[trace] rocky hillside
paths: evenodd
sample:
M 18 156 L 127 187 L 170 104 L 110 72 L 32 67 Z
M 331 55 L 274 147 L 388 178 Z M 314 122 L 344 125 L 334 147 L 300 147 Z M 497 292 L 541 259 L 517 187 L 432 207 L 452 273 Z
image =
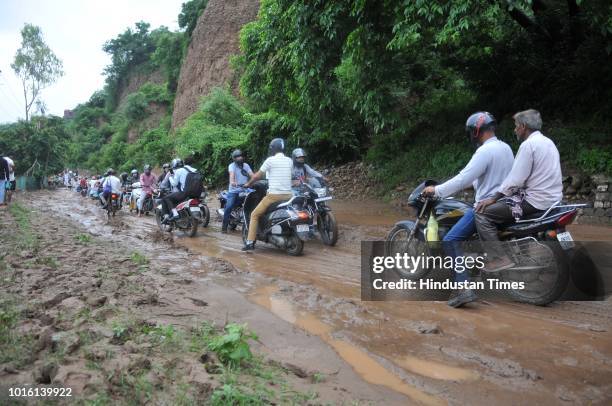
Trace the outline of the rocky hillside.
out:
M 188 116 L 195 112 L 201 97 L 209 93 L 213 87 L 229 84 L 236 91 L 238 80 L 230 66 L 230 57 L 237 53 L 239 48 L 239 32 L 242 26 L 256 18 L 259 7 L 259 0 L 210 0 L 205 10 L 199 19 L 195 29 L 184 61 L 181 68 L 174 106 L 172 123 L 173 129 L 181 125 Z
M 155 70 L 151 72 L 141 72 L 143 68 L 136 68 L 133 72 L 128 75 L 125 81 L 119 89 L 117 95 L 118 105 L 121 106 L 128 95 L 137 91 L 146 83 L 164 84 L 165 80 L 164 73 L 160 70 Z

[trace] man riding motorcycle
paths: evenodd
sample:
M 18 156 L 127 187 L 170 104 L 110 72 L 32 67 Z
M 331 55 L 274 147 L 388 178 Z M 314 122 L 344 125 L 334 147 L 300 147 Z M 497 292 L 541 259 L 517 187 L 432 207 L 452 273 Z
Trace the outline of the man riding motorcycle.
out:
M 168 163 L 164 163 L 162 167 L 163 171 L 159 176 L 157 180 L 157 182 L 160 186 L 164 180 L 165 179 L 168 172 L 170 172 L 170 164 Z
M 104 209 L 108 205 L 108 200 L 113 193 L 120 195 L 121 193 L 121 184 L 120 179 L 113 175 L 115 174 L 114 169 L 109 168 L 104 179 L 102 183 L 102 188 L 103 190 L 100 196 L 100 199 Z
M 292 169 L 292 186 L 298 186 L 302 183 L 307 183 L 316 188 L 320 188 L 321 186 L 319 179 L 322 179 L 327 182 L 327 179 L 319 172 L 315 170 L 305 163 L 306 153 L 302 148 L 297 148 L 292 151 L 293 168 Z
M 139 182 L 139 173 L 137 169 L 133 169 L 131 172 L 129 180 L 130 184 L 134 183 Z
M 477 148 L 469 162 L 456 176 L 442 184 L 435 186 L 428 186 L 423 191 L 424 195 L 446 198 L 473 185 L 475 192 L 475 200 L 476 204 L 494 195 L 512 167 L 513 155 L 511 148 L 495 136 L 496 122 L 494 117 L 488 112 L 478 112 L 471 115 L 466 122 L 466 131 L 470 140 Z M 448 232 L 443 239 L 443 247 L 447 255 L 455 258 L 463 255 L 459 241 L 465 241 L 477 231 L 474 219 L 474 210 L 467 210 L 463 216 Z M 459 291 L 453 292 L 448 302 L 450 307 L 460 307 L 477 299 L 476 295 L 470 288 Z M 468 271 L 454 272 L 454 278 L 456 282 L 464 282 L 469 280 Z
M 559 153 L 553 141 L 548 138 L 541 133 L 542 123 L 541 115 L 538 111 L 532 109 L 516 113 L 513 117 L 515 124 L 514 132 L 517 138 L 521 143 L 511 171 L 493 196 L 479 203 L 476 208 L 476 226 L 481 240 L 499 242 L 498 225 L 519 220 L 522 217 L 546 210 L 562 199 L 562 177 Z M 485 266 L 488 272 L 496 272 L 511 268 L 516 264 L 495 244 L 493 244 L 491 258 Z
M 237 149 L 232 152 L 231 157 L 233 161 L 228 167 L 229 179 L 229 184 L 226 203 L 224 209 L 223 221 L 221 229 L 222 233 L 227 233 L 228 226 L 232 210 L 238 202 L 240 193 L 244 190 L 243 186 L 254 173 L 248 164 L 244 162 L 244 157 L 241 150 Z
M 140 217 L 144 214 L 143 207 L 144 202 L 147 197 L 148 196 L 153 194 L 153 188 L 157 182 L 157 177 L 150 171 L 152 170 L 151 165 L 147 164 L 144 167 L 144 173 L 140 177 L 140 183 L 142 190 L 141 194 L 137 201 L 137 205 L 138 215 Z
M 250 180 L 243 185 L 248 188 L 251 184 L 260 179 L 265 175 L 268 181 L 268 189 L 267 194 L 255 208 L 251 213 L 248 234 L 243 251 L 252 251 L 254 248 L 260 216 L 264 214 L 267 208 L 272 204 L 278 201 L 289 200 L 291 197 L 291 179 L 293 163 L 291 159 L 284 155 L 285 145 L 285 141 L 281 138 L 274 138 L 269 145 L 269 156 L 264 162 L 257 173 L 253 174 Z
M 202 178 L 196 169 L 188 165 L 185 165 L 181 159 L 175 158 L 171 164 L 174 174 L 170 179 L 171 185 L 179 190 L 162 198 L 162 208 L 164 216 L 162 221 L 166 223 L 171 219 L 170 212 L 174 220 L 180 217 L 175 207 L 176 204 L 191 198 L 199 198 L 203 189 Z

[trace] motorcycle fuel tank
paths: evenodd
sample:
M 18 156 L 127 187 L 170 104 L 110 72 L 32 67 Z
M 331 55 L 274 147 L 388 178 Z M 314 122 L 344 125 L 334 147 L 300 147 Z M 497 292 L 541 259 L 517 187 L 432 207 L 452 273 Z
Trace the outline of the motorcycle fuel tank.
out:
M 437 203 L 433 210 L 435 214 L 436 219 L 440 226 L 449 226 L 455 224 L 464 215 L 466 211 L 474 207 L 470 204 L 461 200 L 451 199 L 443 199 Z

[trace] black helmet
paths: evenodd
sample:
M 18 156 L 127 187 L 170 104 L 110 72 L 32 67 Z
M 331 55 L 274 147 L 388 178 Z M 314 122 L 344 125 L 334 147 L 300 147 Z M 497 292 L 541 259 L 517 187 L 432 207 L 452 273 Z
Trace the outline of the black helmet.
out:
M 285 141 L 281 138 L 275 138 L 270 142 L 269 147 L 269 155 L 272 156 L 280 152 L 284 152 L 285 146 Z
M 120 179 L 125 182 L 127 180 L 128 176 L 129 175 L 125 172 L 122 172 L 120 175 Z
M 495 131 L 496 125 L 496 121 L 492 114 L 485 112 L 476 112 L 469 117 L 466 122 L 466 131 L 470 140 L 476 143 L 479 137 L 484 131 L 491 130 Z
M 172 169 L 176 169 L 184 166 L 184 165 L 183 161 L 179 158 L 175 158 L 174 160 L 173 158 L 171 165 Z
M 294 165 L 299 166 L 303 166 L 304 164 L 304 162 L 298 162 L 297 159 L 301 157 L 306 157 L 306 155 L 305 151 L 301 148 L 297 148 L 292 151 L 292 157 Z
M 146 164 L 144 165 L 144 169 L 145 173 L 147 171 L 151 171 L 151 169 L 152 169 L 150 164 Z
M 114 173 L 115 173 L 113 168 L 109 168 L 107 171 L 107 176 L 114 175 Z
M 168 169 L 170 168 L 170 164 L 168 163 L 164 163 L 162 167 L 164 169 Z

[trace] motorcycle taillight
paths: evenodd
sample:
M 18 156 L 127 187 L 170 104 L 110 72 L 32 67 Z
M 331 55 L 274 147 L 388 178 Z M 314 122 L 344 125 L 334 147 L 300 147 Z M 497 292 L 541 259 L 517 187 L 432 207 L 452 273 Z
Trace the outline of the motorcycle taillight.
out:
M 200 202 L 197 199 L 193 199 L 191 200 L 189 205 L 192 207 L 199 206 Z
M 557 225 L 559 226 L 564 227 L 572 223 L 577 213 L 576 209 L 571 211 L 561 216 L 557 221 Z
M 117 194 L 113 194 L 111 195 L 113 199 L 117 199 L 118 197 L 118 195 Z

